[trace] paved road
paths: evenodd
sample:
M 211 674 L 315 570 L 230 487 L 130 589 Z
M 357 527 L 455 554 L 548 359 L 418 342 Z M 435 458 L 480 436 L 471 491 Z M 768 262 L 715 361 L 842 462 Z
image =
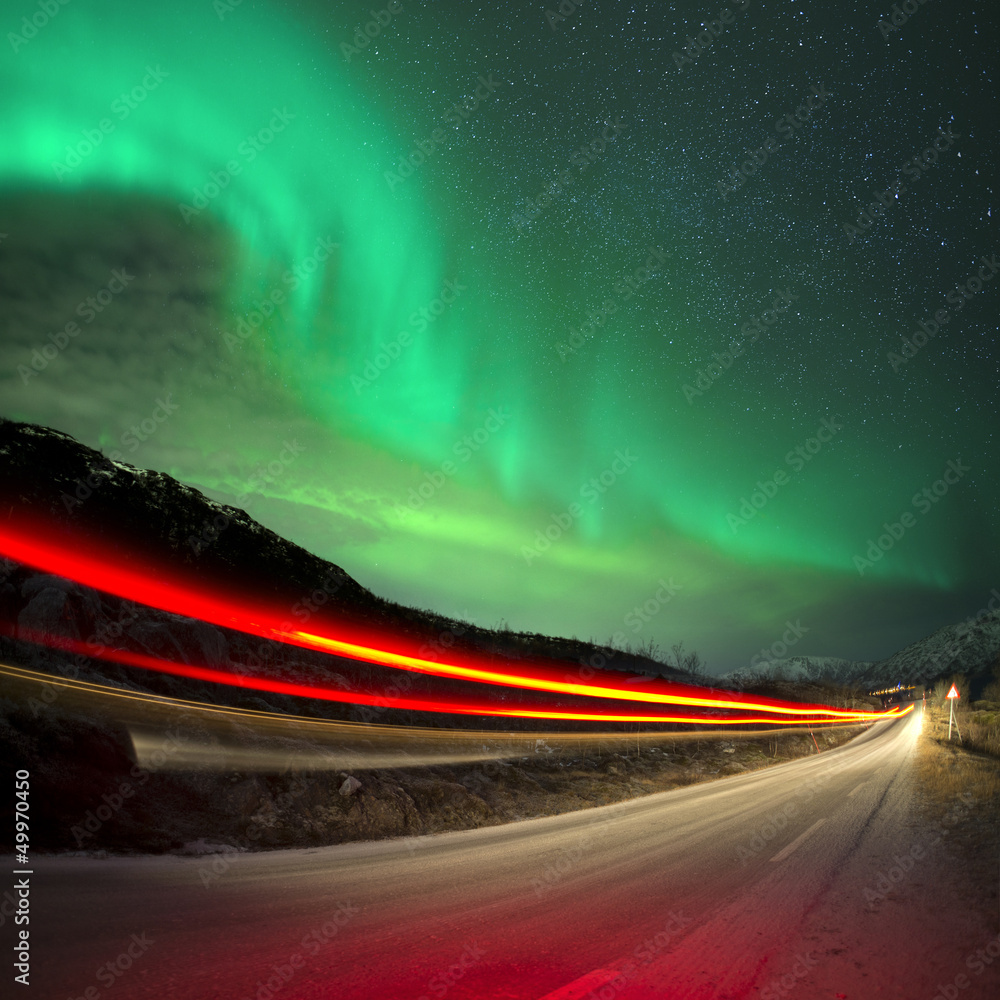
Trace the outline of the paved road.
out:
M 966 958 L 996 938 L 996 925 L 938 891 L 938 848 L 930 846 L 915 859 L 910 848 L 927 840 L 911 822 L 910 763 L 920 716 L 880 724 L 841 748 L 772 768 L 579 813 L 424 838 L 220 858 L 38 859 L 31 901 L 35 984 L 18 995 L 62 999 L 285 1000 L 413 998 L 589 999 L 846 997 L 863 1000 L 884 996 L 934 999 L 937 987 L 967 974 L 961 997 L 994 996 L 1000 961 L 977 974 Z M 903 853 L 913 862 L 884 899 L 865 898 Z

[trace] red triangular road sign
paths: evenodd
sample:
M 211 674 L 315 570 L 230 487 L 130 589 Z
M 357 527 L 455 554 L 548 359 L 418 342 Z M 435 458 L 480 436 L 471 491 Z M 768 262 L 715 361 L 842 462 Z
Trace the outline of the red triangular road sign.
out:
M 960 695 L 955 686 L 954 683 L 946 696 L 949 700 L 950 699 L 960 698 Z

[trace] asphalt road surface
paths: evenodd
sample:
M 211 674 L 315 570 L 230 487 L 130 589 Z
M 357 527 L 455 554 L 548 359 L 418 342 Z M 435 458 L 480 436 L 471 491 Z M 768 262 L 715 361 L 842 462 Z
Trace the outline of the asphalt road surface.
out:
M 56 1000 L 162 1000 L 267 1000 L 473 998 L 620 1000 L 680 998 L 918 998 L 998 996 L 997 919 L 976 912 L 949 888 L 944 857 L 913 816 L 911 765 L 920 710 L 904 719 L 879 724 L 844 747 L 776 767 L 586 811 L 485 829 L 418 838 L 236 856 L 112 858 L 36 858 L 32 887 L 32 978 L 16 995 Z

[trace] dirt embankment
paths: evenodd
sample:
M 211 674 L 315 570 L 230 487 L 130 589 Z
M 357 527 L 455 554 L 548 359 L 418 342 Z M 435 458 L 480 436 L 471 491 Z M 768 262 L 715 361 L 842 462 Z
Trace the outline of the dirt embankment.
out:
M 340 772 L 335 771 L 280 774 L 215 773 L 169 770 L 173 736 L 168 729 L 163 738 L 160 769 L 138 767 L 131 758 L 131 744 L 124 728 L 87 722 L 50 712 L 45 721 L 19 726 L 17 716 L 0 719 L 0 743 L 8 743 L 7 757 L 32 772 L 34 849 L 54 851 L 159 852 L 222 849 L 237 851 L 322 845 L 474 828 L 593 807 L 771 765 L 841 744 L 859 732 L 857 727 L 820 731 L 815 734 L 783 732 L 753 740 L 709 738 L 675 742 L 646 743 L 626 750 L 553 750 L 543 743 L 532 756 L 474 763 Z

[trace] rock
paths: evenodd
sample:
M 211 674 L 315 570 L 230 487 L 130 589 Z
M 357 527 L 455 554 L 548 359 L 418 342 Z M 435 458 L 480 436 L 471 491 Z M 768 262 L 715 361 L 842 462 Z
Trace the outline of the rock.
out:
M 65 589 L 49 586 L 45 586 L 38 589 L 18 616 L 18 628 L 27 632 L 37 632 L 48 635 L 64 635 L 67 630 L 67 594 Z M 79 639 L 79 633 L 74 624 L 71 630 L 71 637 Z
M 231 853 L 237 853 L 245 851 L 247 849 L 224 844 L 207 842 L 204 837 L 197 840 L 185 843 L 181 849 L 177 852 L 184 855 L 200 856 L 214 854 Z
M 346 797 L 350 796 L 361 788 L 361 782 L 353 776 L 348 776 L 339 788 L 339 795 Z

